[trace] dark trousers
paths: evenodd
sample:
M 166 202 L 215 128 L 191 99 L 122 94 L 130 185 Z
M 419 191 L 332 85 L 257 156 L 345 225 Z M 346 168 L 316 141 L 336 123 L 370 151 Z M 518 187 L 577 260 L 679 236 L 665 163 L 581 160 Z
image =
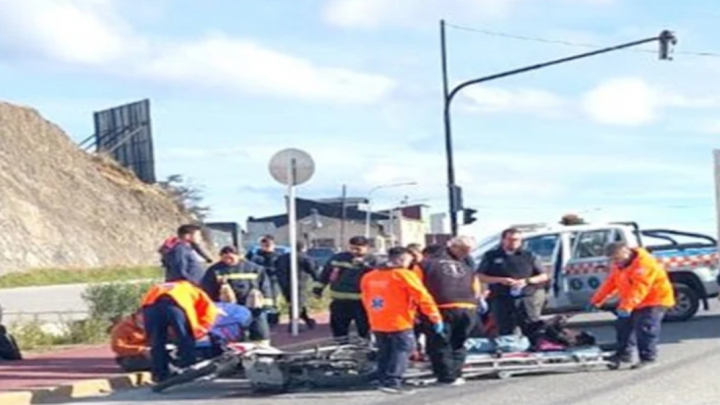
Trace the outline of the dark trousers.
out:
M 333 336 L 336 338 L 344 338 L 349 336 L 350 325 L 354 322 L 359 336 L 365 338 L 369 338 L 369 321 L 364 307 L 361 300 L 334 299 L 330 305 L 330 324 Z
M 415 342 L 413 329 L 399 332 L 374 332 L 378 349 L 378 376 L 382 385 L 388 387 L 399 387 L 402 383 L 402 378 L 408 368 L 410 355 L 414 348 Z
M 445 325 L 445 332 L 442 336 L 433 332 L 428 335 L 427 353 L 430 358 L 433 371 L 439 382 L 452 382 L 462 376 L 462 368 L 466 359 L 466 354 L 465 343 L 476 323 L 475 309 L 454 308 L 450 309 L 441 309 L 442 318 Z
M 538 290 L 524 297 L 499 296 L 493 298 L 490 303 L 490 307 L 492 315 L 497 325 L 499 335 L 511 335 L 515 333 L 516 328 L 520 328 L 523 334 L 527 334 L 527 327 L 531 324 L 540 320 L 542 311 L 545 301 L 545 290 Z
M 188 367 L 195 363 L 195 340 L 185 313 L 170 297 L 163 297 L 144 309 L 144 327 L 151 346 L 151 369 L 154 381 L 161 381 L 169 377 L 169 370 L 170 358 L 166 346 L 170 341 L 168 335 L 169 328 L 174 332 L 178 353 L 178 366 L 182 368 Z
M 653 306 L 640 309 L 633 311 L 630 318 L 620 318 L 616 320 L 616 328 L 618 349 L 617 350 L 617 356 L 624 361 L 630 361 L 632 358 L 632 351 L 637 345 L 640 361 L 652 361 L 656 360 L 658 352 L 657 346 L 659 341 L 662 321 L 666 311 L 664 307 Z
M 256 308 L 251 310 L 252 320 L 248 328 L 249 341 L 270 341 L 270 328 L 267 310 L 260 308 Z
M 151 360 L 149 357 L 138 355 L 139 356 L 121 357 L 116 358 L 116 364 L 125 372 L 129 373 L 149 371 L 152 369 L 152 365 Z
M 299 305 L 299 317 L 305 324 L 309 324 L 313 323 L 313 319 L 310 317 L 308 309 L 305 303 L 304 297 L 300 296 L 298 297 Z M 288 315 L 291 320 L 292 314 L 292 300 L 291 291 L 287 289 L 283 288 L 283 295 L 285 300 L 288 304 Z

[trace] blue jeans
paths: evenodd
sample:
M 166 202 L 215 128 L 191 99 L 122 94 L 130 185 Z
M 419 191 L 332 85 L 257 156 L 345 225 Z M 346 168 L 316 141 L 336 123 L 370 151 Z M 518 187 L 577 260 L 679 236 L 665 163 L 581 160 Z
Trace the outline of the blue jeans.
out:
M 169 370 L 170 358 L 166 346 L 170 341 L 167 331 L 171 328 L 175 334 L 178 353 L 178 366 L 182 368 L 188 367 L 196 362 L 195 353 L 195 340 L 185 313 L 170 297 L 162 297 L 153 304 L 144 308 L 144 325 L 148 340 L 151 346 L 151 368 L 153 379 L 157 381 L 163 381 L 169 377 Z
M 402 377 L 408 368 L 410 355 L 415 348 L 414 330 L 409 330 L 400 332 L 374 332 L 378 349 L 378 376 L 382 385 L 388 387 L 399 387 L 402 383 Z
M 618 342 L 617 356 L 623 360 L 630 361 L 632 357 L 632 351 L 637 345 L 640 361 L 652 361 L 656 360 L 658 352 L 657 346 L 659 342 L 662 321 L 666 310 L 664 307 L 654 306 L 638 309 L 633 311 L 630 318 L 619 318 L 616 322 L 617 344 Z

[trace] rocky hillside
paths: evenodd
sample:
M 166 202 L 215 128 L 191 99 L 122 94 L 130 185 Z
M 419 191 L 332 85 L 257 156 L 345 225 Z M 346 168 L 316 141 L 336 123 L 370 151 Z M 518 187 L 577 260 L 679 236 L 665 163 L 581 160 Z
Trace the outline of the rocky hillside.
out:
M 186 220 L 168 196 L 159 188 L 142 183 L 129 172 L 110 159 L 94 156 L 79 149 L 59 127 L 46 120 L 35 110 L 0 102 L 0 273 L 35 268 L 57 267 L 63 268 L 158 264 L 157 247 L 163 238 L 172 233 L 177 226 Z

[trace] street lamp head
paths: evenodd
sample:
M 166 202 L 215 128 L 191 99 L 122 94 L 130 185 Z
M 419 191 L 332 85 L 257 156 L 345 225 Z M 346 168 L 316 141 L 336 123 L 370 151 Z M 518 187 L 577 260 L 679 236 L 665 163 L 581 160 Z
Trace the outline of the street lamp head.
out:
M 673 60 L 671 55 L 673 46 L 677 44 L 677 38 L 674 33 L 668 30 L 665 30 L 660 33 L 659 40 L 659 60 Z

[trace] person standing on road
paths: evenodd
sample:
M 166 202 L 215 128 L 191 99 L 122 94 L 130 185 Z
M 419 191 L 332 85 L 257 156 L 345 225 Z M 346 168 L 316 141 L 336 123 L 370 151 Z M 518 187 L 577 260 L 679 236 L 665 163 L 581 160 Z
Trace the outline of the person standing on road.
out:
M 377 259 L 368 252 L 370 248 L 368 239 L 362 236 L 354 236 L 349 241 L 349 250 L 335 255 L 328 261 L 321 273 L 313 293 L 320 298 L 326 286 L 330 286 L 330 296 L 332 300 L 330 307 L 330 324 L 333 336 L 337 339 L 348 338 L 350 325 L 354 322 L 359 336 L 363 338 L 369 338 L 369 325 L 366 312 L 361 301 L 360 281 L 365 274 L 377 266 Z
M 179 227 L 177 231 L 177 237 L 166 240 L 160 250 L 162 258 L 162 264 L 165 271 L 165 281 L 168 282 L 186 280 L 196 284 L 200 283 L 203 277 L 205 270 L 195 247 L 202 243 L 201 228 L 193 224 L 187 224 Z
M 512 228 L 503 231 L 501 237 L 501 246 L 485 253 L 478 268 L 480 279 L 483 283 L 489 285 L 490 310 L 495 321 L 500 335 L 513 335 L 518 327 L 522 330 L 523 334 L 527 334 L 529 325 L 540 320 L 542 309 L 545 303 L 545 286 L 549 278 L 538 257 L 533 253 L 522 248 L 522 236 L 519 230 Z
M 169 355 L 166 345 L 171 342 L 169 334 L 170 329 L 174 334 L 174 339 L 177 345 L 179 358 L 178 367 L 185 368 L 190 366 L 196 362 L 195 349 L 195 341 L 207 335 L 218 315 L 218 309 L 207 294 L 190 282 L 184 280 L 173 282 L 168 282 L 151 287 L 142 299 L 141 306 L 143 313 L 145 333 L 150 344 L 152 378 L 156 382 L 162 382 L 170 376 L 169 366 L 170 362 Z
M 265 297 L 273 300 L 273 303 L 268 312 L 268 316 L 272 316 L 273 319 L 269 319 L 269 323 L 273 325 L 277 323 L 276 315 L 277 303 L 280 288 L 279 287 L 277 271 L 277 260 L 281 254 L 277 249 L 274 237 L 271 235 L 265 235 L 259 239 L 259 248 L 247 253 L 245 259 L 264 267 L 268 278 L 269 278 L 270 294 Z
M 422 264 L 424 283 L 440 309 L 445 326 L 444 333 L 431 333 L 427 349 L 435 376 L 440 384 L 461 385 L 465 382 L 462 376 L 462 370 L 466 357 L 465 343 L 476 323 L 476 308 L 480 293 L 480 284 L 475 273 L 466 260 L 474 243 L 472 238 L 461 236 L 451 240 L 445 250 L 425 259 Z
M 269 308 L 275 302 L 270 298 L 271 294 L 270 281 L 265 268 L 256 264 L 243 259 L 235 248 L 231 246 L 222 247 L 220 252 L 221 260 L 208 269 L 202 281 L 202 289 L 215 301 L 236 303 L 246 307 L 251 311 L 253 320 L 249 327 L 249 340 L 263 344 L 270 344 L 270 330 L 267 313 Z
M 416 347 L 410 358 L 414 361 L 420 361 L 424 360 L 423 352 L 424 354 L 423 339 L 426 320 L 423 320 L 422 314 L 418 314 L 414 328 L 414 335 Z M 407 246 L 408 251 L 412 257 L 412 261 L 409 268 L 413 271 L 421 282 L 423 281 L 423 271 L 421 265 L 424 259 L 423 251 L 425 251 L 420 244 L 412 243 Z
M 310 317 L 306 303 L 306 293 L 308 278 L 315 283 L 318 279 L 315 262 L 311 257 L 306 254 L 307 248 L 304 242 L 298 242 L 296 246 L 298 254 L 298 287 L 299 315 L 309 329 L 314 329 L 316 325 L 316 321 Z M 282 292 L 285 299 L 288 304 L 290 317 L 292 315 L 291 264 L 291 253 L 287 252 L 279 257 L 276 264 L 277 268 L 278 281 Z
M 407 369 L 411 353 L 414 348 L 414 327 L 418 308 L 433 326 L 436 333 L 441 334 L 444 328 L 441 315 L 433 299 L 417 275 L 410 269 L 413 257 L 407 248 L 397 247 L 388 251 L 388 262 L 383 266 L 364 275 L 361 281 L 362 302 L 368 314 L 370 325 L 378 347 L 378 373 L 382 391 L 390 393 L 403 393 L 410 392 L 402 386 L 402 377 Z
M 658 356 L 658 344 L 660 337 L 662 320 L 667 310 L 675 305 L 674 291 L 666 271 L 648 251 L 642 248 L 631 249 L 625 242 L 616 242 L 606 246 L 606 254 L 612 263 L 609 275 L 591 299 L 591 309 L 601 307 L 615 292 L 620 296 L 616 311 L 617 318 L 616 327 L 618 348 L 613 358 L 614 368 L 619 368 L 622 363 L 632 363 L 632 349 L 637 345 L 639 354 L 639 362 L 633 366 L 634 369 L 643 368 L 654 364 Z

